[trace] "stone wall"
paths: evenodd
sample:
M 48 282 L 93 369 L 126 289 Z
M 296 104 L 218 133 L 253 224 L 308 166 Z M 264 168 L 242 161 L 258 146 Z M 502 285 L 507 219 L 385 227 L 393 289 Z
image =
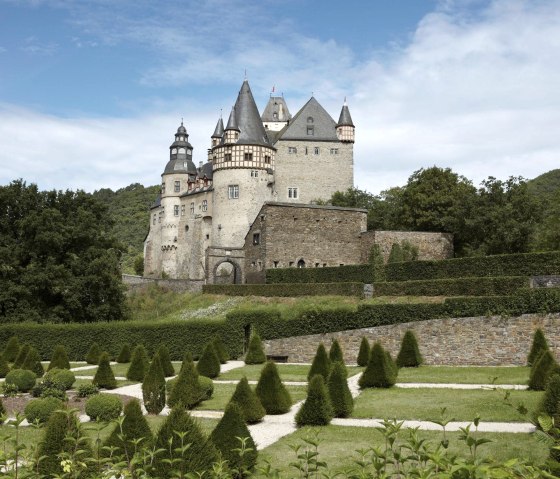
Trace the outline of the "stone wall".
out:
M 202 286 L 206 281 L 185 280 L 177 279 L 162 279 L 148 278 L 139 276 L 123 274 L 122 279 L 123 283 L 127 286 L 128 292 L 137 291 L 146 287 L 151 284 L 155 284 L 161 287 L 172 290 L 179 293 L 186 292 L 202 292 Z
M 552 351 L 558 358 L 560 354 L 560 314 L 546 315 L 533 314 L 510 318 L 494 317 L 481 317 L 432 320 L 322 334 L 279 339 L 264 341 L 266 355 L 287 356 L 289 362 L 311 362 L 321 340 L 328 348 L 335 337 L 340 342 L 348 364 L 355 364 L 362 336 L 366 336 L 371 341 L 380 341 L 395 358 L 406 329 L 413 329 L 418 339 L 419 347 L 427 365 L 475 365 L 479 366 L 500 365 L 525 365 L 535 329 L 542 328 Z

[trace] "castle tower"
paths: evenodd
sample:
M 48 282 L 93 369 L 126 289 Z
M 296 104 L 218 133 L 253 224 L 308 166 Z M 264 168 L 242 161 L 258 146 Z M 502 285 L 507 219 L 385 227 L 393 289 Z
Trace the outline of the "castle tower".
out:
M 337 124 L 337 136 L 341 142 L 347 142 L 354 143 L 355 139 L 355 127 L 352 121 L 348 106 L 345 99 L 340 115 L 339 120 Z
M 215 147 L 219 145 L 223 137 L 224 133 L 224 127 L 222 117 L 220 116 L 213 134 L 211 137 L 211 147 Z
M 292 117 L 289 111 L 283 96 L 274 95 L 274 90 L 270 96 L 269 100 L 264 110 L 261 118 L 264 125 L 265 129 L 273 131 L 279 131 L 286 126 Z

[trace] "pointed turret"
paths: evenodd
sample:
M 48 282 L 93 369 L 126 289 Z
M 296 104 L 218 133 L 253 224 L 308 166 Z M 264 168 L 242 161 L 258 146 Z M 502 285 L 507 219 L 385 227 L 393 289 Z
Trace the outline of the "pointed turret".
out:
M 337 125 L 337 135 L 340 141 L 345 142 L 354 142 L 355 127 L 353 123 L 347 103 L 345 98 L 344 102 Z
M 236 143 L 239 137 L 240 130 L 237 121 L 236 116 L 235 107 L 233 107 L 229 117 L 227 125 L 225 129 L 224 139 L 224 143 L 229 144 Z
M 238 144 L 254 145 L 271 146 L 267 136 L 257 107 L 249 85 L 248 81 L 244 80 L 234 108 L 236 120 L 240 130 Z
M 221 115 L 216 125 L 214 132 L 211 137 L 212 148 L 218 145 L 219 145 L 222 140 L 224 133 L 224 127 L 222 118 Z

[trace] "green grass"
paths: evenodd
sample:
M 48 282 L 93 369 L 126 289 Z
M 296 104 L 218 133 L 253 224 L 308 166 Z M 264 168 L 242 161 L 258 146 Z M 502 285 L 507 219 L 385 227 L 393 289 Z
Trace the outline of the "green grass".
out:
M 530 372 L 530 368 L 526 367 L 462 367 L 440 366 L 422 366 L 418 368 L 401 368 L 398 375 L 397 382 L 406 383 L 448 383 L 471 384 L 514 384 L 523 385 L 527 384 Z
M 327 462 L 331 472 L 339 472 L 355 466 L 354 460 L 358 458 L 357 449 L 376 447 L 385 448 L 384 439 L 380 432 L 372 428 L 344 427 L 333 425 L 320 428 L 319 459 Z M 531 434 L 481 433 L 477 435 L 494 441 L 479 447 L 480 457 L 491 457 L 504 462 L 513 458 L 524 458 L 541 464 L 546 458 L 549 451 Z M 280 469 L 283 474 L 293 474 L 285 477 L 300 477 L 296 470 L 289 464 L 296 461 L 296 455 L 289 445 L 302 443 L 302 439 L 311 432 L 309 427 L 303 427 L 293 434 L 283 438 L 259 453 L 259 465 L 263 466 L 268 459 L 273 467 Z M 459 440 L 459 433 L 447 433 L 447 437 L 450 441 L 449 452 L 463 457 L 468 457 L 468 449 L 463 442 Z M 436 445 L 442 438 L 442 433 L 434 431 L 419 431 L 418 435 Z M 403 429 L 399 434 L 399 438 L 406 439 L 409 433 Z
M 264 364 L 259 364 L 257 365 L 246 365 L 240 368 L 237 368 L 220 375 L 218 379 L 223 380 L 238 380 L 247 375 L 247 380 L 258 380 Z M 282 381 L 307 381 L 307 376 L 310 366 L 306 365 L 278 364 L 277 365 Z M 356 366 L 348 366 L 348 372 L 349 376 L 359 373 L 364 369 Z
M 389 389 L 369 389 L 363 390 L 356 400 L 352 417 L 359 418 L 367 418 L 423 420 L 439 420 L 441 416 L 441 409 L 447 407 L 446 415 L 459 421 L 466 421 L 473 420 L 478 414 L 482 421 L 514 421 L 527 422 L 527 417 L 520 415 L 514 408 L 507 405 L 504 400 L 504 391 L 486 390 L 418 389 L 409 389 L 391 388 Z M 528 391 L 510 391 L 510 401 L 516 405 L 522 402 L 531 412 L 536 408 L 543 394 L 542 392 Z

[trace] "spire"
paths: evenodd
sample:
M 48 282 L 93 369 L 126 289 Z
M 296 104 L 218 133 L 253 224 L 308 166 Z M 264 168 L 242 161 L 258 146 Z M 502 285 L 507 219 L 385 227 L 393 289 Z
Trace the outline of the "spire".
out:
M 344 102 L 337 125 L 338 126 L 349 126 L 354 127 L 347 103 L 346 101 L 346 97 L 345 96 Z
M 257 107 L 248 82 L 245 78 L 242 85 L 234 108 L 235 116 L 240 133 L 238 144 L 245 144 L 271 146 L 267 136 Z
M 240 131 L 240 130 L 238 126 L 236 115 L 235 107 L 234 105 L 230 114 L 227 125 L 225 129 L 226 131 L 229 130 L 235 130 Z
M 222 118 L 220 116 L 213 134 L 211 138 L 222 138 L 224 131 L 224 127 Z

